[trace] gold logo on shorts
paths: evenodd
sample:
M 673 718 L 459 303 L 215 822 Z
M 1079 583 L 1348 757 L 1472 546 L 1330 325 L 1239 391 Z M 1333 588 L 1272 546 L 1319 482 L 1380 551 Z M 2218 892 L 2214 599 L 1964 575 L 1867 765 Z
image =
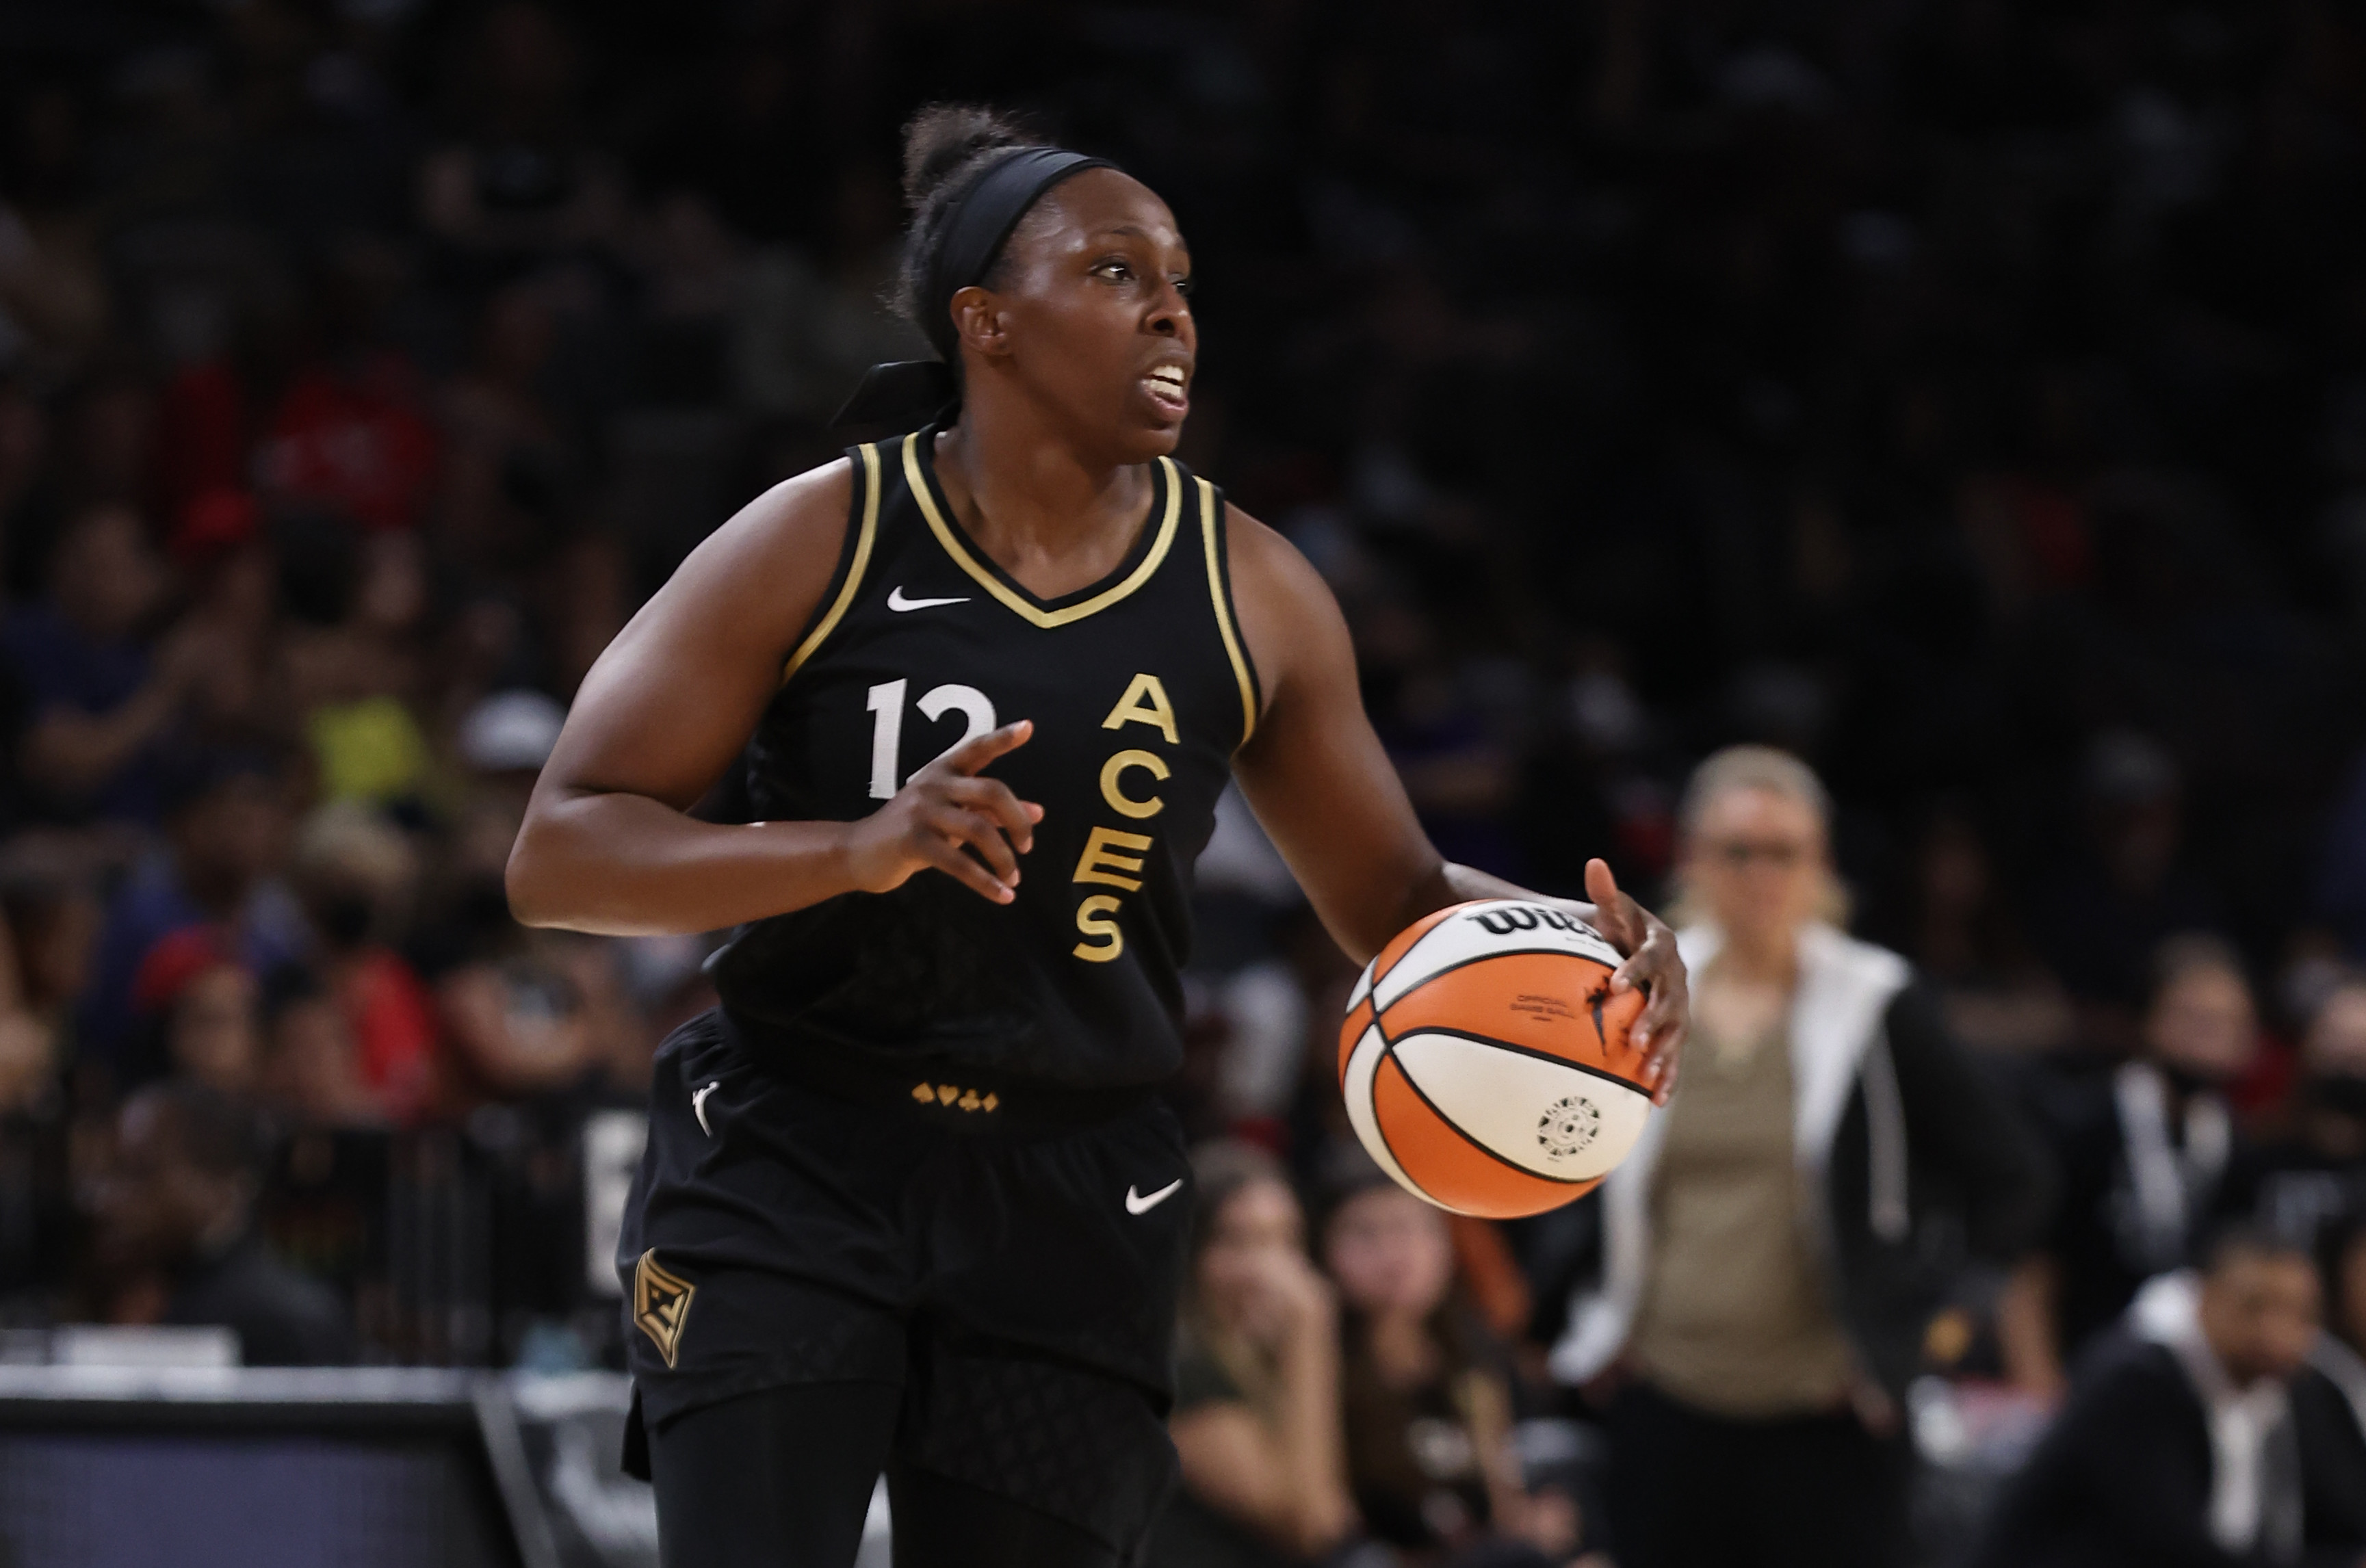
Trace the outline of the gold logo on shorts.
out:
M 912 1100 L 923 1106 L 933 1104 L 957 1108 L 966 1112 L 994 1111 L 1001 1102 L 996 1093 L 988 1091 L 982 1095 L 974 1088 L 965 1089 L 956 1085 L 921 1082 L 910 1091 Z
M 643 1253 L 637 1266 L 634 1283 L 633 1323 L 655 1343 L 670 1370 L 675 1366 L 680 1340 L 696 1287 L 658 1264 L 654 1249 Z

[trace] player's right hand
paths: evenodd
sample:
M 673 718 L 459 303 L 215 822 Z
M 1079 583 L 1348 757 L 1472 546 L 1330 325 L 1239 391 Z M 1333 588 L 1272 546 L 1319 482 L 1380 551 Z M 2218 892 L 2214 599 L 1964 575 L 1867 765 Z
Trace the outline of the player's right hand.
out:
M 992 761 L 1024 743 L 1032 735 L 1031 722 L 1021 719 L 963 742 L 914 773 L 905 786 L 873 815 L 849 825 L 848 853 L 852 880 L 859 890 L 885 893 L 926 868 L 940 870 L 993 902 L 1011 903 L 1020 874 L 1017 857 L 1032 850 L 1032 828 L 1044 816 L 1041 806 L 1020 800 L 1005 783 L 975 776 Z

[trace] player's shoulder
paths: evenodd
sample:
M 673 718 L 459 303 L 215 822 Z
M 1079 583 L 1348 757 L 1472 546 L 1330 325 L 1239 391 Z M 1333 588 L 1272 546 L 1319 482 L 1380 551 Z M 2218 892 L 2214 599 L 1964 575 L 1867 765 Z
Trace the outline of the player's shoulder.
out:
M 1308 558 L 1280 532 L 1227 500 L 1225 503 L 1225 529 L 1229 570 L 1235 596 L 1286 604 L 1312 597 L 1326 604 L 1333 601 L 1327 585 Z
M 850 462 L 842 457 L 776 483 L 749 501 L 693 549 L 652 602 L 649 612 L 670 626 L 698 628 L 700 635 L 743 642 L 771 657 L 810 618 L 836 571 L 849 535 L 851 505 L 857 493 Z
M 1277 694 L 1311 675 L 1324 689 L 1335 689 L 1343 679 L 1352 681 L 1353 660 L 1344 618 L 1329 585 L 1307 557 L 1286 536 L 1227 502 L 1225 528 L 1230 586 L 1243 637 L 1270 706 Z
M 851 524 L 851 511 L 857 495 L 854 458 L 842 456 L 773 484 L 747 503 L 717 530 L 717 537 L 726 537 L 741 549 L 809 551 L 818 546 L 834 546 L 842 540 Z

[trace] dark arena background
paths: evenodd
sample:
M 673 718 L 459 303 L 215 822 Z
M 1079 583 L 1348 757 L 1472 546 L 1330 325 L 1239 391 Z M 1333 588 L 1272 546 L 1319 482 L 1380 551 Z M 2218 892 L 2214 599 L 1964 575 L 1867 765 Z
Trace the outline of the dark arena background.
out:
M 2366 9 L 2348 0 L 1572 0 L 1572 4 L 445 3 L 441 0 L 0 0 L 0 1565 L 655 1565 L 654 1504 L 618 1467 L 632 1316 L 612 1263 L 657 1043 L 710 1003 L 704 938 L 603 939 L 517 925 L 501 880 L 527 794 L 590 663 L 695 543 L 767 485 L 838 457 L 829 421 L 866 365 L 927 352 L 881 302 L 901 227 L 899 130 L 930 103 L 989 103 L 1135 174 L 1167 199 L 1192 249 L 1202 356 L 1180 457 L 1305 553 L 1346 610 L 1371 718 L 1447 857 L 1571 897 L 1594 854 L 1676 925 L 1765 891 L 1821 842 L 1718 841 L 1696 765 L 1737 743 L 1781 749 L 1821 776 L 1835 880 L 1815 912 L 1911 961 L 1932 1017 L 2045 1170 L 2009 1217 L 1946 1162 L 1948 1123 L 1915 1122 L 1910 1251 L 1934 1284 L 1878 1325 L 1918 1359 L 1900 1390 L 1845 1366 L 1820 1404 L 1694 1411 L 1684 1378 L 1791 1336 L 1869 1343 L 1808 1200 L 1796 1322 L 1730 1311 L 1714 1345 L 1650 1325 L 1606 1368 L 1577 1349 L 1602 1251 L 1602 1200 L 1511 1224 L 1373 1209 L 1334 1077 L 1337 1012 L 1354 975 L 1235 796 L 1200 869 L 1185 1074 L 1170 1093 L 1210 1171 L 1280 1188 L 1288 1225 L 1249 1268 L 1299 1302 L 1339 1396 L 1320 1411 L 1222 1348 L 1222 1302 L 1193 1276 L 1177 1427 L 1216 1406 L 1336 1438 L 1285 1455 L 1295 1493 L 1343 1507 L 1244 1513 L 1203 1481 L 1194 1441 L 1152 1564 L 1649 1568 L 1659 1562 L 2353 1564 L 2366 1560 Z M 1663 1493 L 1703 1516 L 1798 1517 L 1792 1556 L 1685 1551 L 1621 1518 Z M 1763 1486 L 1726 1486 L 1684 1422 L 1786 1444 Z M 1744 1074 L 1699 970 L 1688 1085 Z M 1905 1522 L 1887 1529 L 1843 1515 L 1872 1466 Z M 1669 1280 L 1695 1209 L 1660 1203 Z M 893 1525 L 882 1496 L 862 1562 L 884 1568 Z M 1688 1203 L 1731 1197 L 1688 1166 Z

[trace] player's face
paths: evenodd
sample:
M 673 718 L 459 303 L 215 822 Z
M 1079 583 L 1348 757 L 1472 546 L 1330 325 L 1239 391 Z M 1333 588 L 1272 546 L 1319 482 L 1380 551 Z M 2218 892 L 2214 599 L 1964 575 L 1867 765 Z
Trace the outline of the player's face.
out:
M 992 341 L 1004 367 L 1035 398 L 1052 405 L 1074 429 L 1110 449 L 1119 461 L 1142 461 L 1171 452 L 1178 441 L 1196 367 L 1197 333 L 1187 298 L 1191 260 L 1170 211 L 1150 189 L 1115 170 L 1089 170 L 1056 186 L 1023 220 L 1006 248 L 995 288 L 982 296 L 999 333 Z

